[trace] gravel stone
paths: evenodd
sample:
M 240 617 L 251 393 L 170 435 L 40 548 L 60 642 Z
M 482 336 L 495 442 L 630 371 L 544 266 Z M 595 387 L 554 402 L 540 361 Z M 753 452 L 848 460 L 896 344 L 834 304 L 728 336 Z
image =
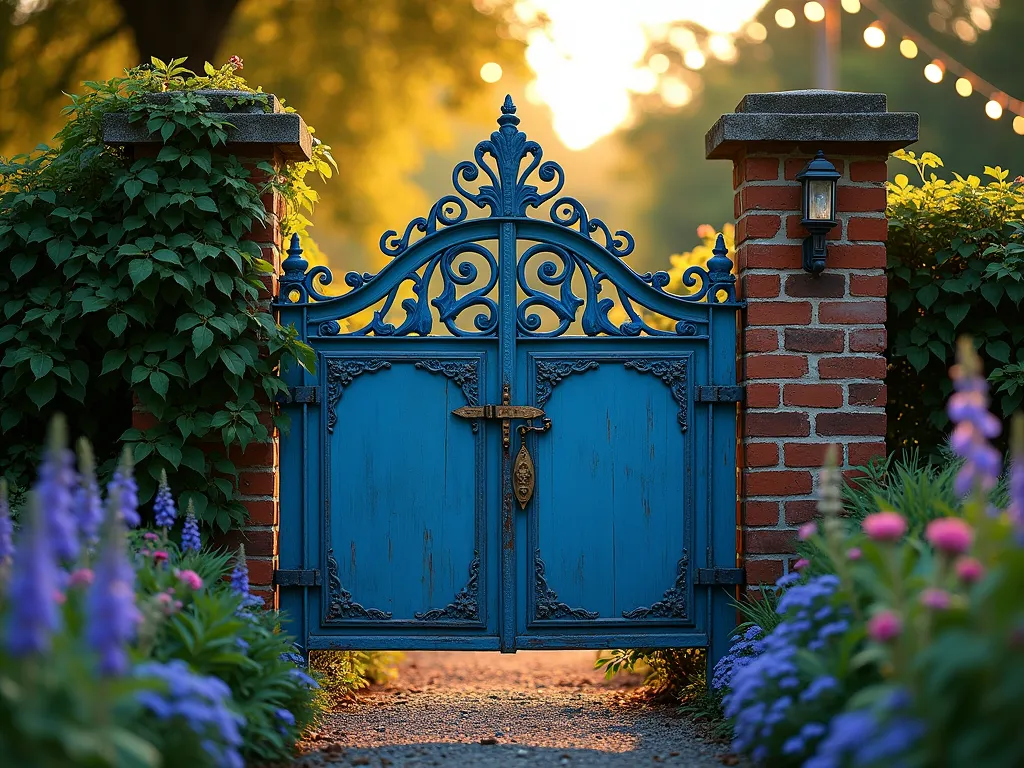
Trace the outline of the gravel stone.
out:
M 722 764 L 739 765 L 726 745 L 708 740 L 699 725 L 679 716 L 674 707 L 653 706 L 639 690 L 640 677 L 620 675 L 608 682 L 593 666 L 597 651 L 528 651 L 510 655 L 476 652 L 408 652 L 397 681 L 385 686 L 375 686 L 329 714 L 323 728 L 302 745 L 304 754 L 292 768 L 342 768 L 359 765 L 411 768 L 471 766 L 478 768 L 526 768 L 536 766 L 583 768 L 622 768 L 653 764 L 694 768 L 719 768 Z

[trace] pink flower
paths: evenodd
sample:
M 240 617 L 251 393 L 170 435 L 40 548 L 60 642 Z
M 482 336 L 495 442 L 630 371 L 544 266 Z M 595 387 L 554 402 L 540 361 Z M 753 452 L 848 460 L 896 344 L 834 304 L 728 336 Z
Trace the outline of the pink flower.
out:
M 974 583 L 980 580 L 984 573 L 984 568 L 980 561 L 974 558 L 968 557 L 961 557 L 957 559 L 955 568 L 957 576 L 964 582 L 969 584 Z
M 144 534 L 143 538 L 148 541 L 156 541 L 160 538 L 156 533 L 148 532 Z
M 161 592 L 156 597 L 157 601 L 162 604 L 166 605 L 170 604 L 171 600 L 171 596 L 167 593 Z
M 66 595 L 59 589 L 54 589 L 52 594 L 53 598 L 53 601 L 59 605 L 63 605 L 66 601 Z
M 70 586 L 87 586 L 92 584 L 94 575 L 92 570 L 88 568 L 81 568 L 71 572 L 69 582 Z
M 806 567 L 810 565 L 810 561 L 805 558 L 799 558 L 793 565 L 793 570 L 799 571 Z
M 887 642 L 893 639 L 899 635 L 902 629 L 902 622 L 898 615 L 891 611 L 884 610 L 874 616 L 868 621 L 867 628 L 869 635 L 875 640 L 879 642 Z
M 807 540 L 817 532 L 817 525 L 813 522 L 809 522 L 799 527 L 798 532 L 798 538 L 802 541 Z
M 185 570 L 177 573 L 177 578 L 193 590 L 198 590 L 202 588 L 203 582 L 200 576 L 194 570 Z
M 861 549 L 857 547 L 852 547 L 846 552 L 847 556 L 851 561 L 855 561 L 860 559 L 862 555 Z
M 869 537 L 877 541 L 893 542 L 898 540 L 906 533 L 907 525 L 903 517 L 895 512 L 887 511 L 868 515 L 862 523 L 862 528 Z
M 937 588 L 928 588 L 923 591 L 920 596 L 920 600 L 923 605 L 934 610 L 945 610 L 949 607 L 951 599 L 949 593 L 944 590 Z
M 168 554 L 166 551 L 158 550 L 153 552 L 153 556 L 154 562 L 159 563 L 166 562 L 168 559 Z
M 973 541 L 973 531 L 970 525 L 958 518 L 947 517 L 931 521 L 926 528 L 925 537 L 935 548 L 947 554 L 961 554 L 969 549 Z
M 237 71 L 243 69 L 243 62 L 242 58 L 236 55 L 234 55 L 229 58 L 229 64 Z

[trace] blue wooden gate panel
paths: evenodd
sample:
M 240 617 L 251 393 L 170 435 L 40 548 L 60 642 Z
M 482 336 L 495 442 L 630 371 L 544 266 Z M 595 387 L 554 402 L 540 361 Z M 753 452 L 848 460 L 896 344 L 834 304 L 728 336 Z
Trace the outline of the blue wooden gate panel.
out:
M 631 236 L 590 217 L 579 200 L 560 196 L 564 172 L 520 131 L 512 100 L 506 98 L 497 130 L 452 172 L 454 190 L 399 234 L 384 233 L 380 249 L 393 260 L 377 274 L 346 274 L 347 293 L 326 295 L 333 276 L 325 267 L 308 268 L 293 237 L 277 303 L 282 324 L 292 324 L 317 353 L 317 370 L 285 372 L 297 396 L 287 408 L 294 423 L 282 439 L 280 568 L 301 573 L 304 587 L 283 588 L 281 602 L 305 648 L 439 648 L 484 649 L 708 646 L 713 658 L 722 654 L 734 619 L 725 590 L 707 588 L 708 574 L 735 567 L 735 407 L 728 396 L 735 387 L 735 299 L 731 266 L 721 238 L 707 267 L 693 266 L 684 273 L 685 296 L 668 294 L 666 272 L 637 274 L 624 262 L 635 246 Z M 527 217 L 528 209 L 547 207 L 550 221 Z M 490 214 L 470 219 L 468 202 Z

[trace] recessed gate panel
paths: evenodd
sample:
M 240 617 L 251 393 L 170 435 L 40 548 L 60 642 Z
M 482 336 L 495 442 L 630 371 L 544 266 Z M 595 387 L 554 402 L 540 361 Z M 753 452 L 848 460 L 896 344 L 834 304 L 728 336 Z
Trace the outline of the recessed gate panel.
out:
M 714 658 L 723 650 L 733 618 L 725 591 L 708 585 L 735 579 L 735 301 L 732 267 L 721 238 L 707 267 L 692 266 L 683 273 L 684 296 L 669 293 L 666 272 L 638 274 L 625 263 L 634 247 L 632 236 L 592 218 L 576 198 L 560 196 L 564 172 L 519 130 L 515 107 L 507 98 L 496 131 L 453 171 L 454 191 L 403 230 L 382 236 L 381 251 L 393 259 L 379 274 L 346 274 L 347 293 L 323 293 L 333 278 L 324 267 L 309 268 L 294 237 L 276 302 L 282 323 L 292 324 L 317 353 L 317 371 L 290 371 L 292 429 L 282 439 L 281 468 L 281 600 L 306 648 L 496 649 L 708 646 Z M 471 218 L 469 203 L 488 214 Z

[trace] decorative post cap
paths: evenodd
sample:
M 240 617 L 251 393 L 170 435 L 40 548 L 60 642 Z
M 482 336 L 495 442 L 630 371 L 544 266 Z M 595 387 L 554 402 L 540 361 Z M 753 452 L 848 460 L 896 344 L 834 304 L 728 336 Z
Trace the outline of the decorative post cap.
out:
M 906 112 L 888 112 L 886 94 L 815 90 L 748 94 L 739 103 L 734 113 L 723 115 L 705 136 L 706 156 L 710 159 L 730 158 L 753 145 L 768 143 L 812 144 L 827 151 L 836 145 L 871 145 L 872 149 L 888 152 L 905 147 L 917 141 L 919 134 L 919 114 Z

